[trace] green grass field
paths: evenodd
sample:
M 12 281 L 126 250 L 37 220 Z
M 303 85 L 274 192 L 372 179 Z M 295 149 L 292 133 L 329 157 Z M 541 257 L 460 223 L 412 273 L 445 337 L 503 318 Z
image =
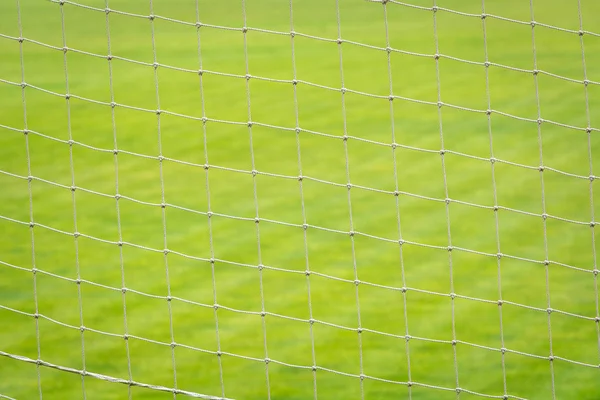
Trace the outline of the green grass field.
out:
M 441 10 L 436 13 L 436 36 L 432 11 L 387 3 L 392 86 L 393 118 L 389 106 L 390 85 L 383 5 L 361 0 L 340 0 L 341 47 L 335 0 L 294 0 L 292 41 L 288 0 L 246 0 L 246 24 L 249 28 L 244 42 L 242 1 L 199 1 L 201 27 L 197 31 L 195 0 L 154 0 L 154 21 L 121 13 L 109 13 L 111 59 L 109 63 L 105 12 L 72 5 L 53 2 L 20 0 L 22 47 L 16 1 L 0 1 L 0 356 L 0 396 L 18 399 L 170 399 L 173 393 L 111 382 L 22 361 L 8 355 L 39 359 L 52 364 L 122 379 L 233 399 L 470 399 L 506 395 L 530 399 L 600 399 L 600 339 L 596 253 L 600 247 L 589 222 L 600 216 L 600 187 L 587 177 L 600 174 L 600 2 L 581 0 L 584 36 L 539 25 L 534 28 L 537 69 L 547 72 L 533 76 L 532 26 L 492 17 L 485 19 L 486 42 L 481 19 Z M 577 0 L 535 0 L 535 21 L 575 31 L 580 30 Z M 526 22 L 531 21 L 529 0 L 485 0 L 486 13 Z M 149 0 L 109 0 L 112 10 L 148 16 Z M 481 1 L 439 0 L 437 6 L 481 15 Z M 440 111 L 437 106 L 436 39 L 439 49 Z M 76 0 L 77 4 L 104 9 L 104 0 Z M 589 86 L 583 86 L 582 40 Z M 342 51 L 345 94 L 341 95 L 340 47 Z M 198 32 L 204 73 L 199 77 Z M 246 61 L 251 75 L 247 103 Z M 429 8 L 432 1 L 405 0 Z M 63 31 L 70 51 L 63 55 Z

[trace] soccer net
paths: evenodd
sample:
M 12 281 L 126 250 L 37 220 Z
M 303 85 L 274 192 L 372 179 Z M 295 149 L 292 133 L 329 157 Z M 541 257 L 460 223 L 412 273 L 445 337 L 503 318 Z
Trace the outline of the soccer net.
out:
M 0 2 L 0 322 L 0 399 L 186 398 L 351 399 L 527 399 L 596 398 L 600 396 L 600 323 L 596 229 L 600 204 L 597 165 L 600 144 L 600 4 L 592 0 L 371 0 L 133 0 L 54 0 L 34 2 L 16 0 Z

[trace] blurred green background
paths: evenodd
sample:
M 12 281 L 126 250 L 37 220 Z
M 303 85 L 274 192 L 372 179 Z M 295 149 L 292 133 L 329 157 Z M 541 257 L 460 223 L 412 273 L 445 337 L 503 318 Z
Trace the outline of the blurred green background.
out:
M 0 1 L 0 352 L 38 359 L 68 367 L 135 381 L 173 388 L 175 366 L 178 389 L 237 399 L 400 399 L 475 399 L 479 395 L 453 391 L 457 386 L 480 394 L 538 399 L 600 399 L 600 358 L 596 251 L 589 222 L 600 215 L 600 188 L 586 177 L 599 174 L 600 131 L 585 132 L 585 126 L 600 128 L 600 2 L 581 0 L 584 36 L 538 25 L 534 29 L 537 68 L 570 80 L 539 74 L 535 80 L 531 25 L 494 18 L 481 19 L 440 10 L 436 14 L 438 53 L 477 63 L 439 58 L 439 90 L 443 103 L 478 110 L 492 109 L 506 114 L 477 112 L 445 105 L 439 114 L 433 12 L 406 5 L 432 6 L 431 0 L 386 5 L 390 54 L 393 100 L 393 117 L 387 97 L 390 92 L 384 6 L 361 0 L 339 1 L 341 37 L 348 42 L 338 45 L 337 7 L 334 0 L 294 0 L 293 30 L 327 40 L 295 35 L 293 62 L 289 1 L 246 0 L 246 26 L 289 34 L 249 30 L 244 43 L 242 1 L 198 1 L 200 22 L 235 29 L 197 28 L 195 0 L 154 0 L 155 20 L 49 2 L 21 0 L 23 79 L 30 86 L 23 90 L 17 1 Z M 115 399 L 169 399 L 173 394 L 85 377 L 20 361 L 0 356 L 0 395 L 23 399 Z M 538 0 L 533 2 L 536 22 L 579 31 L 577 0 Z M 526 22 L 532 20 L 528 0 L 485 0 L 486 13 Z M 149 0 L 109 0 L 110 9 L 149 16 Z M 481 1 L 439 0 L 436 6 L 481 15 Z M 538 109 L 542 118 L 581 128 L 572 129 L 546 122 L 540 126 L 544 172 L 539 173 Z M 69 48 L 66 57 L 69 92 L 74 96 L 67 102 L 64 52 L 44 45 L 63 47 L 63 31 Z M 246 61 L 251 75 L 285 81 L 251 79 L 247 104 Z M 104 0 L 77 0 L 78 4 L 104 9 Z M 107 20 L 110 33 L 112 84 L 106 57 L 108 53 Z M 201 43 L 203 97 L 200 91 L 198 33 Z M 342 52 L 344 86 L 351 90 L 342 96 L 339 47 Z M 589 86 L 583 86 L 582 42 Z M 12 310 L 42 314 L 36 334 L 36 319 Z M 24 136 L 23 93 L 26 101 L 26 127 L 34 133 Z M 548 291 L 551 308 L 573 314 L 546 313 Z M 569 360 L 548 361 L 551 342 L 553 355 Z M 400 256 L 398 214 L 404 243 Z M 44 225 L 29 229 L 31 202 L 34 223 Z M 154 53 L 157 60 L 158 97 L 154 69 Z M 490 138 L 496 162 L 492 173 Z M 265 367 L 265 340 L 271 362 Z M 502 327 L 497 301 L 502 295 Z M 502 338 L 509 352 L 501 357 Z M 491 66 L 484 67 L 486 49 Z M 294 97 L 294 67 L 298 83 Z

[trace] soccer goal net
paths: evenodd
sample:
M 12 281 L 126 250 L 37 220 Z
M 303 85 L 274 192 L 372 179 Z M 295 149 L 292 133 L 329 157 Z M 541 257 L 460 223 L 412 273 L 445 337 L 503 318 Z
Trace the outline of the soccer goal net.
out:
M 0 3 L 0 396 L 9 399 L 407 399 L 600 399 L 600 323 L 596 229 L 600 208 L 600 2 L 593 0 L 49 0 L 43 1 L 7 0 Z

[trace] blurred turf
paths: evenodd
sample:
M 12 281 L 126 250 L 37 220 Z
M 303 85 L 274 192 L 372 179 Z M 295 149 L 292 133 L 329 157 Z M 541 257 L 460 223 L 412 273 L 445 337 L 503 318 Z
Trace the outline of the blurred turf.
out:
M 488 207 L 495 205 L 491 163 L 457 154 L 491 157 L 487 115 L 451 107 L 433 105 L 395 99 L 391 119 L 388 100 L 349 92 L 333 91 L 303 83 L 296 85 L 302 175 L 337 184 L 304 179 L 302 189 L 307 224 L 306 238 L 301 227 L 260 221 L 260 247 L 254 221 L 257 196 L 259 217 L 300 226 L 304 221 L 298 180 L 280 177 L 299 175 L 295 95 L 292 84 L 250 79 L 251 120 L 257 123 L 249 131 L 246 82 L 238 77 L 205 73 L 202 80 L 206 117 L 240 123 L 207 122 L 204 139 L 199 75 L 162 66 L 157 69 L 160 109 L 194 118 L 115 107 L 113 124 L 110 106 L 73 98 L 69 101 L 31 87 L 25 88 L 27 128 L 48 137 L 0 128 L 0 261 L 27 269 L 33 268 L 31 228 L 5 219 L 29 222 L 29 195 L 32 201 L 33 222 L 67 232 L 74 232 L 74 208 L 78 232 L 92 237 L 75 238 L 40 226 L 33 228 L 35 267 L 44 273 L 35 274 L 38 313 L 54 320 L 40 319 L 38 336 L 34 319 L 0 307 L 0 351 L 36 359 L 38 344 L 43 361 L 121 378 L 157 385 L 173 387 L 175 365 L 178 389 L 239 399 L 267 398 L 265 363 L 232 355 L 265 359 L 265 334 L 269 359 L 380 379 L 364 379 L 320 370 L 315 374 L 318 398 L 377 399 L 471 399 L 477 396 L 453 391 L 457 387 L 498 397 L 504 394 L 501 352 L 459 343 L 453 356 L 453 315 L 456 340 L 501 349 L 497 258 L 415 245 L 448 246 L 448 222 L 453 246 L 479 252 L 504 254 L 539 261 L 552 260 L 547 279 L 543 263 L 505 257 L 500 261 L 502 297 L 511 302 L 546 310 L 548 280 L 551 308 L 587 317 L 597 317 L 598 285 L 593 273 L 595 250 L 589 225 L 541 218 L 543 197 L 547 214 L 587 223 L 600 213 L 597 183 L 545 169 L 541 186 L 538 124 L 494 113 L 490 116 L 494 158 L 532 167 L 494 163 L 497 205 L 538 215 L 499 209 L 497 234 L 493 210 L 457 203 L 386 193 L 394 190 L 439 199 L 449 198 Z M 490 66 L 489 99 L 494 110 L 529 119 L 541 118 L 579 127 L 600 127 L 600 85 L 584 85 L 541 74 L 536 81 L 531 73 Z M 342 87 L 337 43 L 296 35 L 294 66 L 290 36 L 250 30 L 247 34 L 248 67 L 251 75 L 282 80 L 300 80 L 334 88 Z M 502 308 L 504 347 L 537 357 L 508 352 L 504 359 L 507 394 L 532 399 L 552 399 L 552 381 L 547 313 L 506 303 Z M 153 67 L 118 59 L 112 61 L 112 93 L 107 59 L 69 51 L 67 57 L 69 93 L 86 98 L 151 110 L 158 108 Z M 31 41 L 62 47 L 61 7 L 57 3 L 21 1 L 25 83 L 57 93 L 66 93 L 63 53 Z M 579 176 L 588 176 L 600 153 L 599 134 L 542 123 L 543 165 Z M 550 318 L 554 355 L 594 366 L 600 363 L 599 327 L 595 321 L 553 312 Z M 439 64 L 442 102 L 479 110 L 489 109 L 485 67 L 441 57 Z M 584 79 L 579 35 L 539 26 L 535 30 L 537 69 L 580 81 Z M 390 95 L 386 52 L 345 42 L 342 46 L 344 87 L 369 94 Z M 432 55 L 436 52 L 432 12 L 391 3 L 386 7 L 391 48 Z M 488 17 L 486 23 L 489 61 L 527 70 L 534 69 L 531 26 Z M 485 60 L 482 19 L 440 11 L 436 15 L 439 53 L 480 63 Z M 434 103 L 438 94 L 435 58 L 393 52 L 390 56 L 394 95 Z M 99 380 L 79 376 L 40 366 L 43 399 L 118 399 L 128 397 L 128 386 Z M 243 75 L 247 72 L 242 31 L 201 27 L 202 68 L 214 72 Z M 196 27 L 156 18 L 153 23 L 158 63 L 189 70 L 199 69 Z M 112 55 L 148 63 L 155 61 L 150 20 L 111 12 L 109 18 Z M 384 17 L 381 4 L 352 0 L 340 2 L 342 39 L 386 48 Z M 68 4 L 63 6 L 67 47 L 90 53 L 107 55 L 106 14 Z M 600 369 L 555 359 L 553 368 L 556 399 L 600 399 Z M 329 39 L 338 38 L 335 1 L 306 0 L 293 2 L 294 31 Z M 272 362 L 267 367 L 272 399 L 313 399 L 313 371 Z M 35 313 L 32 273 L 0 264 L 0 306 Z M 0 361 L 0 394 L 20 399 L 38 398 L 37 366 L 3 357 Z M 247 27 L 290 32 L 288 1 L 250 0 L 246 1 Z M 579 31 L 577 0 L 535 1 L 535 21 Z M 244 24 L 241 2 L 201 1 L 199 5 L 201 23 L 241 28 Z M 21 87 L 0 82 L 0 125 L 24 130 Z M 21 83 L 20 46 L 16 40 L 0 36 L 0 79 Z M 196 23 L 194 0 L 154 0 L 154 15 Z M 486 13 L 530 22 L 528 1 L 487 0 Z M 588 80 L 600 82 L 600 36 L 583 35 Z M 0 34 L 19 37 L 16 1 L 0 2 Z M 598 33 L 600 4 L 582 0 L 583 28 Z M 111 9 L 142 15 L 150 14 L 149 1 L 110 0 Z M 437 6 L 480 15 L 479 1 L 439 0 Z M 367 329 L 359 336 L 354 266 L 361 282 L 409 289 L 407 293 L 366 284 L 358 285 L 361 327 Z M 172 394 L 132 387 L 132 398 L 168 399 Z M 213 290 L 216 294 L 221 359 L 209 352 L 217 351 Z M 401 219 L 404 278 L 397 239 L 397 200 Z M 209 230 L 205 150 L 208 155 L 211 222 Z M 450 299 L 451 280 L 456 294 L 492 301 L 488 303 L 462 298 Z M 352 182 L 350 226 L 346 165 Z M 80 4 L 104 8 L 104 0 L 79 0 Z M 405 335 L 405 311 L 412 341 L 384 334 Z M 124 341 L 124 297 L 128 334 L 141 338 Z M 310 270 L 311 311 L 308 302 L 306 253 Z M 409 381 L 451 390 L 388 383 Z M 34 178 L 29 189 L 26 178 L 28 156 Z M 84 282 L 80 286 L 56 276 L 77 279 L 77 267 Z M 259 316 L 263 301 L 265 311 L 296 319 L 265 316 Z M 55 322 L 90 328 L 84 334 Z M 442 169 L 440 125 L 446 152 Z M 398 149 L 373 143 L 392 144 L 392 126 Z M 288 271 L 255 268 L 259 263 Z M 115 175 L 115 131 L 119 172 Z M 333 325 L 305 322 L 311 317 Z M 80 191 L 70 192 L 73 178 Z M 343 234 L 351 230 L 373 236 Z M 115 246 L 119 238 L 132 245 Z

